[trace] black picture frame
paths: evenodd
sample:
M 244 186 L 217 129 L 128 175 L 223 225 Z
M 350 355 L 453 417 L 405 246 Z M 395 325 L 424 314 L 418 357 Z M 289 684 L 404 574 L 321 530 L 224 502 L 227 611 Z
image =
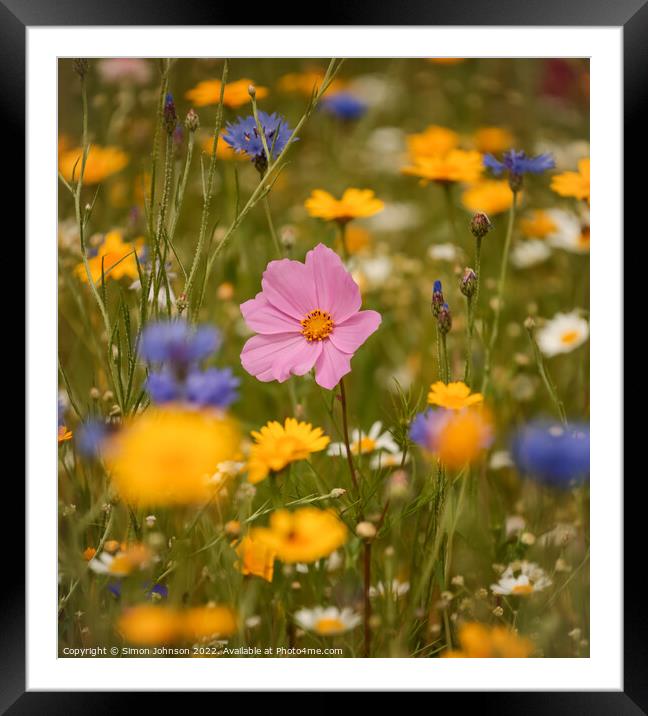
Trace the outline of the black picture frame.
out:
M 342 25 L 491 26 L 623 26 L 624 104 L 624 231 L 641 212 L 645 181 L 633 180 L 632 170 L 637 164 L 637 152 L 645 154 L 644 106 L 648 92 L 648 0 L 586 0 L 567 2 L 563 0 L 407 0 L 397 3 L 375 3 L 364 0 L 349 0 L 335 8 L 335 22 L 321 25 Z M 0 101 L 4 140 L 1 144 L 5 170 L 2 177 L 4 206 L 11 208 L 15 244 L 26 214 L 18 209 L 25 203 L 26 29 L 33 26 L 134 25 L 241 25 L 242 16 L 232 7 L 193 0 L 164 4 L 159 0 L 0 0 Z M 646 537 L 639 532 L 645 521 L 636 483 L 643 480 L 639 471 L 624 493 L 624 563 L 627 582 L 624 586 L 624 691 L 615 692 L 513 692 L 461 693 L 462 706 L 467 698 L 484 713 L 513 714 L 648 714 L 648 624 L 642 578 L 644 557 L 638 552 Z M 4 556 L 5 575 L 0 590 L 0 714 L 110 714 L 151 707 L 150 696 L 135 693 L 61 692 L 26 692 L 25 556 L 18 547 L 21 532 L 18 526 L 12 536 L 5 535 Z M 276 24 L 277 6 L 246 6 L 243 19 L 253 20 L 253 25 Z M 14 475 L 5 497 L 14 515 L 24 514 L 24 486 Z M 458 694 L 436 694 L 429 707 L 438 709 L 440 698 L 456 699 Z M 645 221 L 634 236 L 643 243 Z M 13 340 L 19 346 L 24 323 Z M 163 695 L 169 708 L 175 694 Z M 19 303 L 19 288 L 11 302 Z M 610 430 L 623 431 L 623 426 L 610 426 Z M 25 255 L 18 249 L 16 259 Z

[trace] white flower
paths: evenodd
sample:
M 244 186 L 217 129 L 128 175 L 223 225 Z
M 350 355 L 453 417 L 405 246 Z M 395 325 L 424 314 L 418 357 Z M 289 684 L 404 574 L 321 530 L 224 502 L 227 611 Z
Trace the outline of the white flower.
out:
M 132 570 L 132 566 L 129 560 L 120 554 L 113 556 L 106 552 L 102 552 L 97 558 L 97 556 L 89 561 L 88 566 L 92 571 L 98 574 L 109 575 L 116 577 L 123 577 L 128 575 Z
M 336 607 L 324 607 L 318 606 L 311 609 L 301 609 L 294 614 L 294 619 L 297 624 L 306 631 L 310 631 L 322 636 L 334 636 L 348 631 L 354 628 L 362 622 L 361 617 L 350 608 L 346 607 L 341 610 Z
M 492 470 L 498 470 L 513 467 L 514 464 L 510 454 L 507 450 L 500 450 L 492 453 L 489 463 L 489 468 Z
M 517 535 L 524 529 L 526 525 L 526 521 L 522 516 L 518 515 L 513 515 L 506 518 L 505 527 L 506 534 L 507 538 L 513 535 Z
M 575 253 L 585 254 L 589 252 L 589 216 L 587 210 L 582 218 L 574 213 L 559 209 L 550 209 L 546 211 L 556 229 L 546 237 L 547 242 L 553 247 Z
M 563 353 L 568 353 L 586 342 L 589 336 L 589 326 L 587 321 L 579 315 L 579 311 L 575 310 L 568 314 L 558 313 L 540 329 L 536 332 L 536 338 L 541 351 L 548 357 Z
M 403 451 L 397 451 L 395 452 L 380 452 L 372 456 L 370 463 L 371 469 L 392 468 L 399 468 L 403 464 L 407 463 L 410 458 L 410 454 L 405 455 L 405 460 L 403 461 Z
M 399 451 L 398 446 L 389 432 L 382 432 L 382 423 L 378 420 L 371 427 L 367 434 L 356 429 L 352 431 L 350 439 L 351 455 L 367 454 L 382 450 L 393 454 Z M 334 456 L 347 457 L 346 445 L 343 443 L 332 443 L 329 447 L 327 453 L 330 456 Z
M 552 585 L 552 581 L 538 565 L 532 562 L 523 561 L 518 563 L 511 563 L 502 574 L 498 583 L 491 585 L 491 589 L 494 594 L 522 596 L 543 590 Z
M 391 585 L 391 596 L 393 599 L 397 599 L 403 596 L 409 592 L 410 586 L 409 582 L 402 582 L 397 579 L 393 579 Z M 378 582 L 375 587 L 371 586 L 370 585 L 369 592 L 370 597 L 384 596 L 388 593 L 386 587 L 383 582 Z
M 418 206 L 413 203 L 402 203 L 386 203 L 383 210 L 364 222 L 369 230 L 376 233 L 382 232 L 393 233 L 398 233 L 417 228 L 422 223 L 421 212 Z
M 458 247 L 451 243 L 441 243 L 439 244 L 432 244 L 428 250 L 428 255 L 432 260 L 439 261 L 456 262 L 460 257 L 460 251 Z
M 387 256 L 378 256 L 374 257 L 354 257 L 349 267 L 357 283 L 369 290 L 371 290 L 382 287 L 387 279 L 392 275 L 393 271 L 392 260 Z
M 551 255 L 551 249 L 544 240 L 537 239 L 528 239 L 517 243 L 512 247 L 510 258 L 512 264 L 519 269 L 528 268 L 543 262 L 547 260 Z

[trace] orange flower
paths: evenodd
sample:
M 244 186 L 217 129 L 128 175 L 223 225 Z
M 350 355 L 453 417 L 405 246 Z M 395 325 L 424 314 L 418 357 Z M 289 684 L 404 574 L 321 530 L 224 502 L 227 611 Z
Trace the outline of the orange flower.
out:
M 534 649 L 534 645 L 529 639 L 521 637 L 515 632 L 503 626 L 490 627 L 476 622 L 464 623 L 459 629 L 459 643 L 461 648 L 457 650 L 448 650 L 441 655 L 446 658 L 528 658 Z
M 89 562 L 96 554 L 96 549 L 92 547 L 88 547 L 83 551 L 83 556 L 84 560 Z
M 260 577 L 268 582 L 272 582 L 273 576 L 274 562 L 276 555 L 275 551 L 262 541 L 255 540 L 246 535 L 235 548 L 240 560 L 238 567 L 243 575 L 252 575 Z
M 73 437 L 73 433 L 65 426 L 63 425 L 58 428 L 58 432 L 57 437 L 58 444 L 69 440 Z
M 218 605 L 188 608 L 181 616 L 181 629 L 184 637 L 192 642 L 207 639 L 220 638 L 232 635 L 237 629 L 235 614 L 229 607 Z
M 130 243 L 123 242 L 122 233 L 118 230 L 113 230 L 107 234 L 96 255 L 88 260 L 88 264 L 93 282 L 98 284 L 102 279 L 102 270 L 105 280 L 113 279 L 118 280 L 125 277 L 135 280 L 139 278 L 139 274 L 135 254 L 143 248 L 144 239 L 140 238 Z M 82 261 L 75 268 L 75 273 L 81 281 L 87 282 L 88 278 L 85 266 Z
M 108 177 L 122 170 L 129 162 L 129 156 L 119 148 L 112 146 L 103 147 L 98 145 L 91 145 L 84 169 L 83 183 L 87 185 L 96 184 L 101 182 Z M 62 152 L 59 158 L 59 169 L 61 173 L 68 182 L 73 180 L 78 181 L 81 169 L 82 147 Z
M 479 152 L 454 149 L 443 155 L 422 157 L 415 156 L 411 165 L 405 167 L 401 170 L 403 174 L 420 177 L 422 186 L 431 181 L 444 183 L 451 182 L 459 182 L 470 183 L 478 180 L 483 171 L 482 156 Z
M 523 234 L 528 237 L 540 238 L 544 238 L 549 235 L 557 232 L 558 227 L 549 214 L 541 210 L 536 210 L 520 220 L 520 229 Z
M 430 125 L 422 132 L 409 135 L 406 137 L 409 152 L 412 159 L 427 157 L 444 156 L 452 150 L 457 148 L 459 143 L 459 135 L 454 131 L 444 127 L 436 125 Z
M 473 213 L 482 212 L 492 215 L 506 211 L 511 207 L 513 199 L 513 194 L 507 180 L 492 180 L 488 179 L 479 182 L 465 191 L 462 195 L 462 202 L 465 208 Z
M 457 413 L 445 422 L 441 428 L 437 440 L 437 454 L 439 459 L 443 464 L 452 469 L 458 469 L 478 459 L 491 440 L 492 432 L 490 422 L 480 410 L 469 409 Z
M 473 139 L 476 149 L 481 152 L 486 153 L 499 154 L 508 149 L 514 144 L 514 138 L 511 132 L 506 129 L 494 126 L 480 128 L 473 134 Z
M 260 86 L 256 86 L 252 80 L 247 78 L 243 78 L 226 84 L 223 93 L 223 105 L 230 108 L 237 108 L 246 104 L 251 100 L 248 90 L 250 85 L 254 85 L 256 90 L 256 100 L 262 99 L 268 95 L 268 88 Z M 187 91 L 184 95 L 197 107 L 202 107 L 220 103 L 221 81 L 215 79 L 202 81 L 195 87 Z
M 347 188 L 339 200 L 326 191 L 319 189 L 314 190 L 309 198 L 305 201 L 305 206 L 311 216 L 341 223 L 346 223 L 355 218 L 365 218 L 373 215 L 383 210 L 384 202 L 376 198 L 372 190 L 367 189 Z
M 141 605 L 130 608 L 123 612 L 118 621 L 117 627 L 123 638 L 134 644 L 145 646 L 152 646 L 171 643 L 177 639 L 181 632 L 182 623 L 176 610 L 160 606 L 146 605 Z
M 429 404 L 452 410 L 458 410 L 483 402 L 483 395 L 480 393 L 472 393 L 469 387 L 461 381 L 446 384 L 441 381 L 438 381 L 431 385 L 428 400 Z
M 316 89 L 318 89 L 324 79 L 325 73 L 319 70 L 313 70 L 300 73 L 289 73 L 281 77 L 278 82 L 277 87 L 281 93 L 298 93 L 310 97 Z M 334 92 L 338 91 L 343 88 L 344 83 L 338 79 L 334 79 L 330 84 L 325 93 Z
M 551 183 L 551 188 L 558 194 L 565 197 L 572 197 L 590 202 L 590 159 L 586 158 L 578 161 L 578 172 L 570 171 L 554 176 Z

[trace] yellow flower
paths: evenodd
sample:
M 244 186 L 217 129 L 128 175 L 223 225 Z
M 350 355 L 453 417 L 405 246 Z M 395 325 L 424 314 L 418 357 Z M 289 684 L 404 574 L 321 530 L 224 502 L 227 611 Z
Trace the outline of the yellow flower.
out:
M 512 206 L 513 195 L 507 180 L 483 180 L 466 190 L 462 195 L 462 202 L 465 208 L 474 213 L 481 211 L 491 215 L 506 211 Z
M 314 190 L 309 198 L 305 201 L 305 206 L 311 216 L 341 223 L 345 223 L 355 218 L 362 218 L 369 217 L 383 210 L 385 203 L 377 198 L 372 190 L 367 189 L 347 188 L 339 200 L 326 191 L 319 189 Z
M 181 628 L 183 636 L 188 640 L 193 642 L 201 640 L 226 637 L 235 633 L 237 628 L 235 615 L 231 608 L 221 605 L 205 606 L 189 608 L 181 615 Z
M 92 547 L 87 547 L 83 552 L 83 559 L 88 562 L 93 559 L 93 558 L 96 554 L 96 549 Z
M 281 77 L 278 82 L 277 87 L 281 93 L 298 93 L 310 97 L 316 89 L 318 89 L 324 79 L 325 73 L 318 70 L 299 73 L 289 73 Z M 338 91 L 345 85 L 341 80 L 334 79 L 326 90 L 325 94 Z
M 119 148 L 112 146 L 103 147 L 98 145 L 91 145 L 84 170 L 83 183 L 88 185 L 99 183 L 108 177 L 122 170 L 130 162 L 127 154 Z M 73 180 L 78 181 L 81 169 L 82 147 L 62 152 L 59 158 L 59 169 L 61 173 L 68 182 Z
M 494 126 L 478 128 L 473 136 L 474 144 L 477 150 L 484 153 L 488 153 L 499 154 L 513 146 L 514 142 L 514 138 L 511 132 L 506 129 Z
M 428 400 L 429 404 L 452 410 L 459 410 L 474 405 L 483 401 L 483 396 L 479 393 L 472 393 L 469 387 L 461 381 L 448 383 L 447 385 L 440 380 L 431 385 Z
M 572 197 L 590 202 L 590 159 L 586 158 L 578 161 L 578 172 L 568 171 L 554 176 L 551 183 L 551 187 L 558 195 L 566 197 Z
M 294 418 L 287 418 L 283 426 L 278 421 L 271 421 L 259 430 L 251 433 L 255 441 L 251 449 L 248 464 L 248 480 L 254 484 L 266 478 L 271 471 L 278 472 L 292 462 L 307 459 L 311 453 L 323 450 L 330 443 L 330 438 L 324 434 L 321 428 L 313 428 L 310 423 L 299 422 Z
M 310 563 L 329 555 L 346 542 L 348 530 L 332 510 L 323 510 L 312 507 L 305 507 L 292 512 L 282 509 L 275 511 L 270 518 L 269 528 L 255 528 L 251 530 L 250 537 L 263 543 L 276 552 L 277 558 L 283 562 L 292 563 L 303 562 Z
M 365 251 L 370 246 L 371 240 L 371 235 L 367 230 L 359 226 L 351 226 L 346 230 L 345 239 L 346 248 L 349 254 L 357 254 Z
M 150 409 L 129 421 L 108 444 L 105 458 L 115 486 L 123 499 L 141 505 L 173 505 L 203 503 L 213 495 L 210 480 L 221 462 L 235 459 L 239 451 L 240 437 L 238 427 L 232 419 L 206 411 L 189 410 L 176 406 Z
M 405 167 L 401 170 L 403 174 L 420 177 L 423 186 L 431 181 L 442 182 L 459 182 L 470 183 L 478 180 L 483 171 L 482 155 L 476 151 L 470 151 L 454 149 L 444 155 L 430 156 L 415 156 L 411 165 Z
M 419 158 L 429 157 L 444 156 L 452 150 L 457 148 L 459 143 L 459 135 L 454 131 L 444 127 L 436 125 L 430 125 L 423 132 L 412 134 L 407 136 L 407 144 L 410 155 L 413 161 Z
M 276 555 L 275 551 L 262 541 L 245 536 L 235 548 L 240 560 L 238 567 L 243 575 L 252 575 L 260 577 L 268 582 L 272 582 L 273 576 L 274 562 Z
M 123 612 L 118 621 L 118 630 L 124 638 L 131 643 L 144 646 L 151 646 L 171 643 L 179 637 L 181 628 L 181 621 L 177 612 L 171 608 L 149 605 L 141 605 L 130 608 Z
M 69 440 L 73 437 L 73 433 L 65 426 L 63 425 L 58 428 L 57 439 L 58 444 Z
M 444 465 L 452 469 L 459 469 L 479 458 L 484 449 L 490 444 L 492 434 L 490 422 L 481 411 L 472 409 L 455 413 L 442 425 L 437 438 L 437 447 L 436 452 L 439 459 Z
M 462 625 L 459 629 L 459 643 L 461 648 L 457 650 L 447 650 L 442 656 L 448 658 L 528 658 L 535 648 L 532 642 L 503 626 L 490 627 L 476 622 L 470 622 Z
M 118 280 L 125 277 L 135 280 L 139 278 L 139 274 L 135 254 L 141 250 L 144 244 L 144 239 L 140 238 L 130 243 L 123 242 L 122 233 L 116 229 L 106 234 L 103 244 L 99 248 L 96 256 L 88 259 L 88 263 L 93 282 L 98 284 L 102 280 L 102 267 L 105 280 L 113 279 Z M 85 266 L 82 261 L 75 268 L 75 273 L 80 280 L 84 282 L 88 280 Z
M 225 85 L 223 96 L 223 105 L 230 108 L 237 108 L 246 104 L 251 100 L 248 90 L 250 85 L 254 85 L 256 90 L 256 100 L 262 99 L 268 95 L 267 87 L 256 86 L 252 80 L 247 78 L 243 78 Z M 202 81 L 195 87 L 187 91 L 184 96 L 197 107 L 202 107 L 220 103 L 221 81 L 215 79 Z
M 528 237 L 543 238 L 558 231 L 558 227 L 551 217 L 547 212 L 540 210 L 536 210 L 520 220 L 520 229 L 523 234 Z

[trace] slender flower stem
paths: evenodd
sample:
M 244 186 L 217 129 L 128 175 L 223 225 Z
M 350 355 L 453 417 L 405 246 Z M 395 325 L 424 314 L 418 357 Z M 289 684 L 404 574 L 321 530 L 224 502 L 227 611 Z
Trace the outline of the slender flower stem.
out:
M 283 252 L 281 246 L 274 224 L 271 213 L 269 201 L 267 195 L 262 200 L 264 210 L 268 224 L 269 229 L 277 254 L 281 257 L 283 256 Z
M 442 372 L 443 380 L 447 385 L 450 381 L 450 376 L 451 376 L 449 363 L 448 359 L 447 344 L 447 337 L 445 333 L 440 330 L 441 362 L 442 360 Z
M 533 332 L 533 321 L 528 319 L 525 323 L 525 325 L 533 350 L 537 368 L 549 395 L 553 402 L 559 415 L 561 421 L 563 425 L 567 425 L 567 419 L 564 404 L 558 395 L 556 387 L 549 375 L 547 371 L 543 356 L 535 339 Z
M 156 126 L 154 136 L 151 167 L 151 177 L 149 201 L 149 215 L 148 219 L 149 235 L 153 237 L 153 208 L 155 200 L 157 168 L 158 159 L 160 148 L 160 138 L 163 121 L 164 107 L 168 86 L 169 71 L 171 64 L 169 59 L 164 58 L 161 60 L 162 66 L 160 92 L 158 101 Z
M 347 261 L 349 257 L 349 254 L 347 242 L 347 222 L 345 221 L 338 222 L 339 230 L 339 239 L 341 247 L 341 250 L 344 260 Z
M 489 341 L 486 352 L 484 372 L 480 392 L 485 395 L 489 385 L 492 366 L 492 355 L 497 342 L 505 282 L 516 211 L 516 207 L 518 192 L 514 191 L 513 198 L 510 210 L 507 229 L 501 263 L 496 296 L 496 303 L 494 307 L 494 313 L 493 324 Z
M 472 345 L 474 333 L 475 314 L 475 310 L 478 304 L 479 294 L 481 279 L 481 254 L 482 238 L 476 238 L 474 270 L 476 275 L 475 284 L 475 293 L 471 296 L 467 297 L 467 350 L 464 382 L 470 387 L 472 387 Z
M 341 378 L 339 383 L 340 387 L 340 396 L 342 412 L 343 428 L 343 435 L 346 448 L 347 460 L 352 481 L 352 482 L 357 493 L 360 492 L 355 469 L 353 462 L 348 426 L 347 401 L 345 387 L 343 378 Z
M 443 185 L 446 202 L 446 207 L 448 216 L 448 220 L 450 225 L 454 242 L 457 244 L 459 243 L 458 230 L 457 232 L 455 209 L 453 202 L 452 191 L 452 184 L 446 181 Z
M 166 216 L 170 198 L 173 173 L 173 136 L 168 133 L 165 150 L 165 158 L 163 190 L 156 226 L 154 242 L 154 249 L 157 255 L 159 262 L 158 270 L 155 276 L 153 290 L 153 302 L 156 316 L 159 312 L 158 297 L 162 279 L 164 279 L 167 296 L 167 308 L 170 312 L 170 295 L 165 265 L 167 252 L 168 238 L 166 230 Z M 164 255 L 162 251 L 162 245 L 164 239 Z

